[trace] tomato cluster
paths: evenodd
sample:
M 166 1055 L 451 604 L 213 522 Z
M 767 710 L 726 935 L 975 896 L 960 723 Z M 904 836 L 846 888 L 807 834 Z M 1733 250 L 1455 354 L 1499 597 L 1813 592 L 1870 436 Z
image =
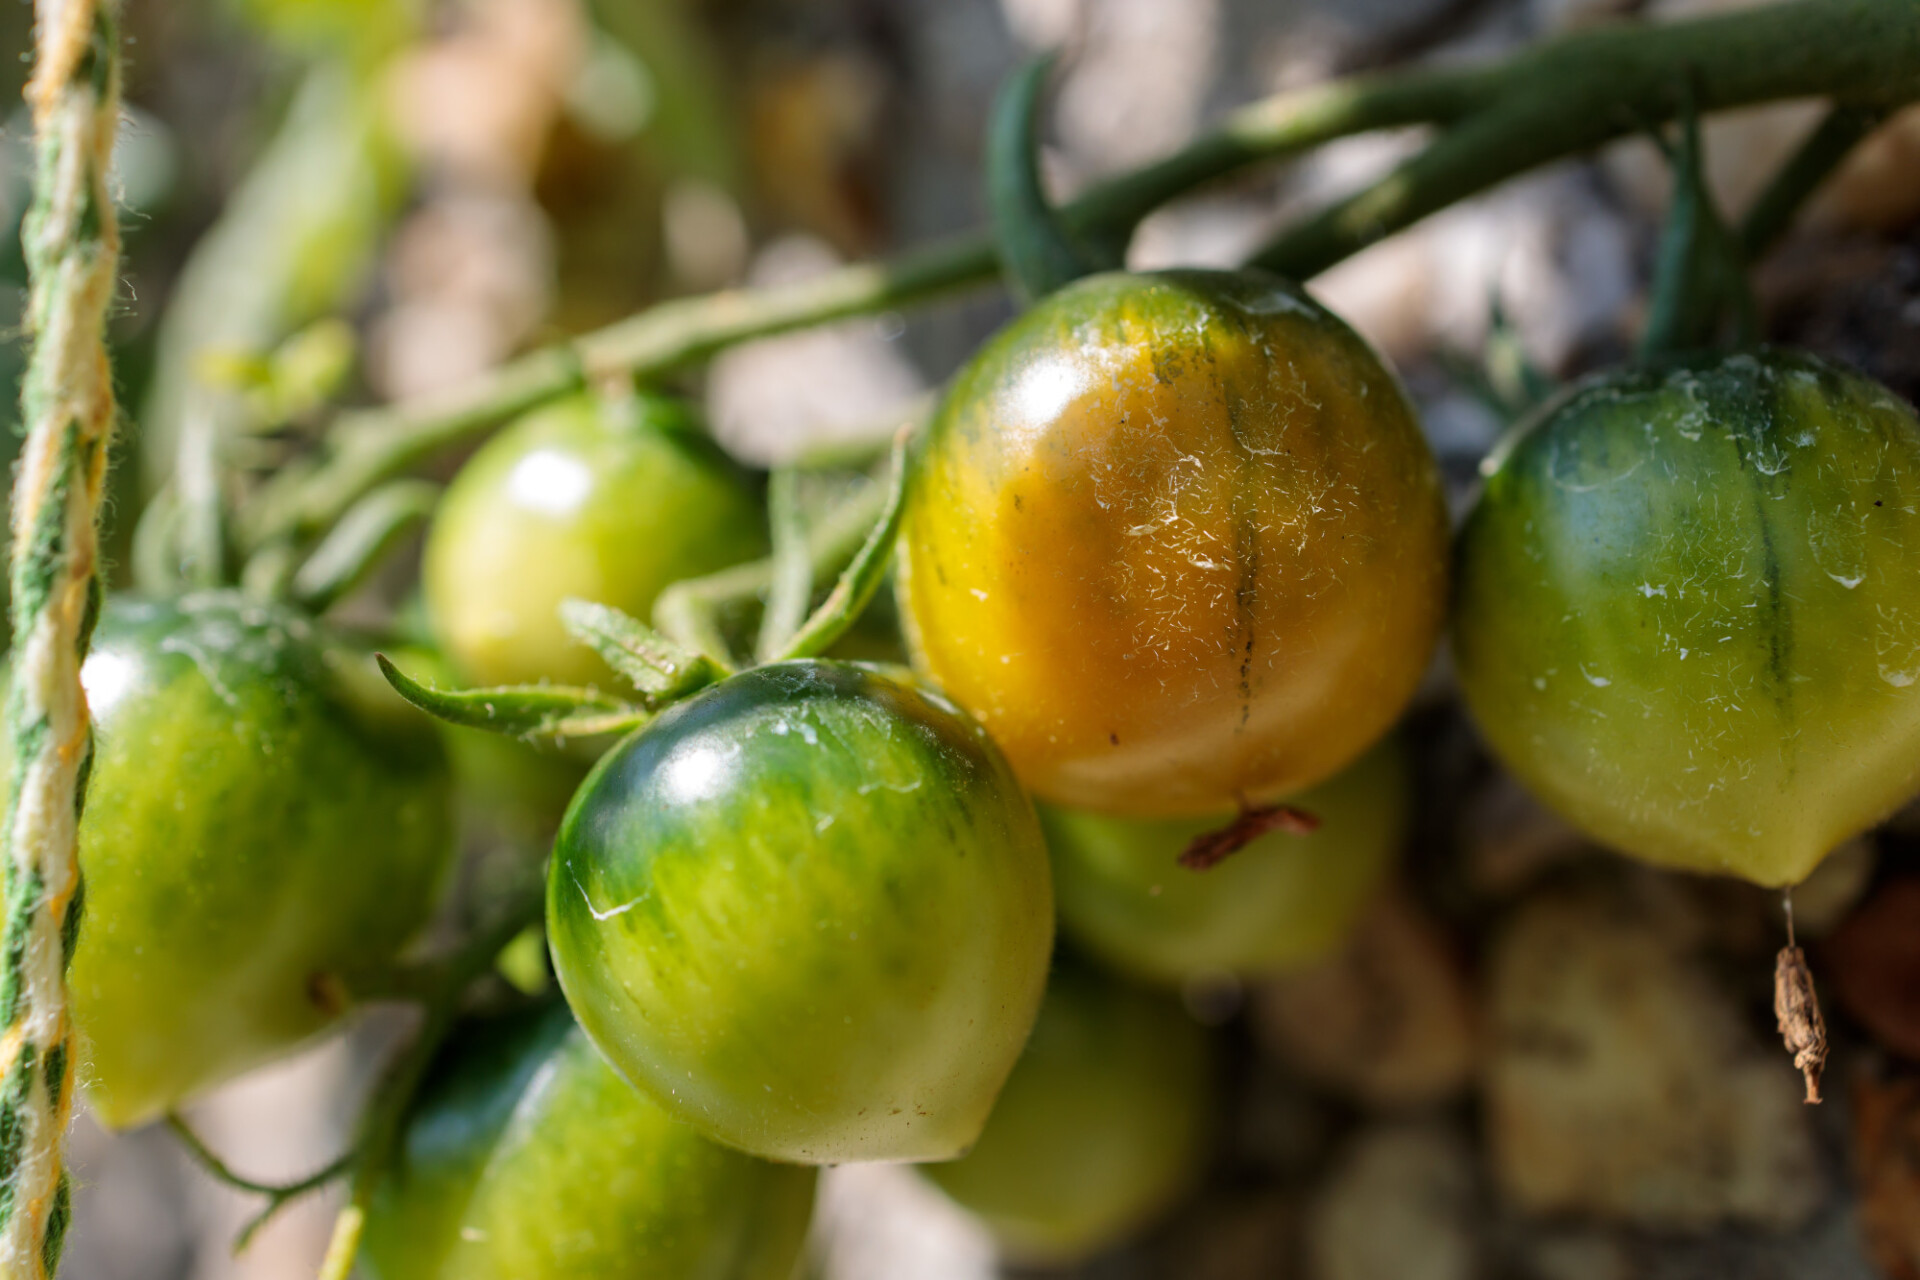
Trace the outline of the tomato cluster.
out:
M 665 399 L 580 396 L 529 414 L 477 453 L 451 485 L 427 543 L 423 584 L 435 651 L 402 659 L 414 673 L 504 688 L 467 696 L 484 707 L 572 699 L 632 726 L 573 788 L 545 870 L 544 925 L 559 999 L 461 1025 L 442 1048 L 368 1205 L 368 1258 L 378 1276 L 789 1275 L 809 1216 L 816 1164 L 912 1160 L 1023 1256 L 1071 1259 L 1135 1230 L 1190 1184 L 1206 1151 L 1213 1084 L 1207 1035 L 1164 990 L 1220 974 L 1259 978 L 1334 951 L 1387 874 L 1408 825 L 1409 768 L 1390 732 L 1427 671 L 1450 605 L 1460 687 L 1492 746 L 1531 787 L 1598 838 L 1647 860 L 1788 885 L 1920 784 L 1920 441 L 1913 410 L 1859 377 L 1791 352 L 1715 355 L 1601 375 L 1544 408 L 1493 460 L 1485 493 L 1452 549 L 1436 465 L 1395 377 L 1359 337 L 1298 287 L 1254 271 L 1092 275 L 1038 301 L 958 373 L 911 458 L 894 582 L 912 668 L 799 656 L 733 673 L 727 653 L 684 654 L 642 624 L 666 586 L 763 556 L 769 541 L 753 488 Z M 448 750 L 370 675 L 366 653 L 279 606 L 218 594 L 109 605 L 84 675 L 97 722 L 93 796 L 81 825 L 89 910 L 72 971 L 91 1096 L 109 1124 L 134 1124 L 304 1041 L 378 980 L 427 920 L 452 836 Z M 1261 834 L 1206 871 L 1181 865 L 1181 849 L 1285 799 L 1313 832 Z M 534 760 L 451 730 L 464 785 L 499 792 Z M 611 665 L 560 615 L 572 596 L 617 608 L 634 651 Z

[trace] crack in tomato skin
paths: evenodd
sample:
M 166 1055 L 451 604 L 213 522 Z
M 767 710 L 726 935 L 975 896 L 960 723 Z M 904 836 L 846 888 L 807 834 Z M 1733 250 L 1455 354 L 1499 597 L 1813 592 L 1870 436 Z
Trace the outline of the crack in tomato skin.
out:
M 1158 818 L 1217 813 L 1243 796 L 1258 804 L 1328 777 L 1376 742 L 1397 716 L 1423 673 L 1445 611 L 1447 526 L 1437 467 L 1395 378 L 1360 338 L 1296 287 L 1260 273 L 1177 272 L 1091 276 L 1051 295 L 997 334 L 954 379 L 926 438 L 900 544 L 897 588 L 914 665 L 987 725 L 1025 783 L 1040 799 L 1075 807 Z
M 679 705 L 611 751 L 588 778 L 563 821 L 550 872 L 547 919 L 557 973 L 583 1026 L 620 1070 L 656 1094 L 675 1115 L 721 1142 L 765 1157 L 807 1163 L 953 1157 L 972 1143 L 1029 1030 L 1043 990 L 1053 938 L 1053 895 L 1043 840 L 1031 805 L 980 725 L 906 677 L 858 664 L 806 660 L 751 669 Z
M 1467 705 L 1497 753 L 1533 791 L 1599 841 L 1661 865 L 1735 875 L 1772 887 L 1798 883 L 1837 844 L 1885 816 L 1920 783 L 1920 612 L 1920 421 L 1886 389 L 1804 352 L 1763 351 L 1695 356 L 1641 370 L 1604 373 L 1571 388 L 1490 458 L 1486 489 L 1459 536 L 1453 641 Z

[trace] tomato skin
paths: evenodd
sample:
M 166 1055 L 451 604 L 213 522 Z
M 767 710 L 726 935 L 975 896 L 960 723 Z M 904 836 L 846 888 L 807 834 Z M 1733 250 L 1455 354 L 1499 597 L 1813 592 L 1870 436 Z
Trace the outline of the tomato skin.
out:
M 164 604 L 117 598 L 106 607 L 82 673 L 95 723 L 94 761 L 79 838 L 87 904 L 70 975 L 84 1080 L 95 1112 L 113 1128 L 141 1124 L 200 1090 L 287 1052 L 334 1020 L 309 994 L 314 974 L 354 975 L 384 966 L 426 920 L 451 849 L 450 783 L 445 759 L 431 725 L 381 687 L 367 657 L 333 647 L 314 626 L 286 609 L 207 592 Z
M 737 469 L 691 429 L 679 404 L 652 395 L 612 404 L 583 394 L 534 411 L 480 448 L 448 488 L 428 536 L 422 573 L 431 626 L 443 649 L 471 685 L 553 682 L 621 687 L 602 659 L 566 634 L 556 610 L 568 596 L 608 604 L 646 620 L 664 586 L 766 554 L 765 517 Z
M 559 981 L 583 1026 L 620 1070 L 709 1137 L 760 1156 L 808 1163 L 949 1158 L 972 1143 L 1031 1026 L 1044 986 L 1053 935 L 1053 900 L 1043 841 L 1030 804 L 980 727 L 942 699 L 876 667 L 807 660 L 751 669 L 677 706 L 606 755 L 583 785 L 562 825 L 550 869 L 547 928 Z
M 410 1116 L 394 1166 L 377 1185 L 366 1222 L 364 1261 L 373 1280 L 620 1280 L 637 1275 L 691 1280 L 790 1280 L 807 1233 L 817 1175 L 813 1169 L 766 1163 L 713 1144 L 667 1115 L 652 1099 L 619 1077 L 580 1031 L 563 1004 L 553 1003 L 461 1027 L 441 1050 Z
M 1326 783 L 1290 798 L 1290 802 L 1320 819 L 1321 827 L 1307 836 L 1270 832 L 1207 871 L 1192 871 L 1177 864 L 1177 857 L 1193 838 L 1220 826 L 1231 814 L 1207 819 L 1138 820 L 1045 807 L 1040 812 L 1052 855 L 1062 928 L 1074 941 L 1104 961 L 1146 980 L 1174 985 L 1196 975 L 1227 973 L 1251 978 L 1308 965 L 1338 948 L 1385 877 L 1406 833 L 1409 806 L 1407 768 L 1400 745 L 1390 739 Z
M 898 589 L 917 668 L 985 722 L 1029 789 L 1053 804 L 1140 816 L 1195 816 L 1287 793 L 1332 775 L 1386 731 L 1423 676 L 1445 605 L 1447 524 L 1437 467 L 1397 381 L 1359 337 L 1295 286 L 1257 272 L 1177 272 L 1089 276 L 1047 297 L 996 335 L 955 378 L 932 424 L 903 528 Z
M 1058 1265 L 1074 1262 L 1119 1242 L 1149 1222 L 1199 1177 L 1213 1112 L 1211 1051 L 1206 1034 L 1173 999 L 1136 988 L 1082 964 L 1064 960 L 1055 970 L 1034 1031 L 976 1146 L 959 1160 L 923 1166 L 923 1173 L 960 1204 L 984 1218 L 1007 1253 L 1024 1261 Z
M 1485 492 L 1460 534 L 1454 642 L 1461 686 L 1476 720 L 1498 754 L 1533 791 L 1598 840 L 1656 864 L 1740 876 L 1769 887 L 1796 884 L 1838 843 L 1883 817 L 1920 784 L 1920 421 L 1884 388 L 1807 354 L 1772 350 L 1697 357 L 1649 370 L 1606 373 L 1573 388 L 1493 460 Z

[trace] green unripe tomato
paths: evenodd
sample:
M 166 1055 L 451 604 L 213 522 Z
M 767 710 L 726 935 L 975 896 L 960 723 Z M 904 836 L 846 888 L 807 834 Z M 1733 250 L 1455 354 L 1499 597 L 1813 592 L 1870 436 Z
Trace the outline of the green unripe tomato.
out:
M 82 1044 L 82 1077 L 97 1115 L 114 1128 L 143 1123 L 197 1091 L 287 1052 L 335 1020 L 310 987 L 316 975 L 357 975 L 386 965 L 428 916 L 452 842 L 447 763 L 430 723 L 382 687 L 366 655 L 340 649 L 297 614 L 225 593 L 205 593 L 164 604 L 117 599 L 108 603 L 81 674 L 95 723 L 94 761 L 79 838 L 86 908 L 70 975 L 74 1013 Z
M 373 1280 L 613 1280 L 654 1276 L 679 1280 L 791 1280 L 807 1232 L 817 1174 L 810 1168 L 770 1164 L 718 1146 L 677 1121 L 611 1070 L 559 1002 L 459 1028 L 437 1057 L 411 1114 L 395 1162 L 375 1189 L 365 1226 L 364 1259 Z
M 1580 383 L 1492 459 L 1485 492 L 1459 537 L 1454 646 L 1461 686 L 1476 720 L 1501 759 L 1538 795 L 1599 841 L 1660 865 L 1736 875 L 1768 887 L 1798 883 L 1834 846 L 1887 814 L 1920 786 L 1920 425 L 1912 410 L 1879 385 L 1806 354 L 1775 350 L 1702 356 L 1644 371 L 1617 371 Z
M 984 1218 L 1007 1254 L 1024 1261 L 1057 1264 L 1075 1261 L 1119 1242 L 1146 1224 L 1198 1178 L 1212 1111 L 1210 1055 L 1206 1036 L 1177 1002 L 1075 964 L 1057 966 L 1030 1040 L 975 1147 L 960 1160 L 923 1166 L 923 1172 L 957 1202 Z
M 707 1135 L 756 1155 L 812 1163 L 951 1158 L 972 1144 L 1027 1035 L 1044 988 L 1053 933 L 1053 901 L 1044 846 L 1031 806 L 982 728 L 950 704 L 903 677 L 852 664 L 801 660 L 748 670 L 678 705 L 605 755 L 574 798 L 555 845 L 548 894 L 548 934 L 559 981 L 582 1024 L 617 1068 Z
M 645 620 L 664 586 L 762 555 L 766 549 L 763 513 L 738 470 L 690 425 L 685 408 L 653 395 L 612 403 L 582 394 L 534 412 L 496 436 L 461 469 L 442 500 L 426 544 L 423 579 L 432 630 L 454 665 L 476 686 L 552 681 L 610 686 L 616 678 L 597 655 L 566 634 L 557 607 L 570 596 L 606 604 Z
M 1211 869 L 1195 872 L 1176 861 L 1191 840 L 1230 818 L 1142 821 L 1042 806 L 1041 817 L 1049 839 L 1063 929 L 1082 947 L 1119 968 L 1157 982 L 1178 983 L 1191 975 L 1224 972 L 1251 977 L 1312 963 L 1340 945 L 1387 872 L 1408 824 L 1408 780 L 1401 750 L 1391 739 L 1327 782 L 1290 798 L 1289 802 L 1319 818 L 1321 826 L 1309 835 L 1268 832 Z

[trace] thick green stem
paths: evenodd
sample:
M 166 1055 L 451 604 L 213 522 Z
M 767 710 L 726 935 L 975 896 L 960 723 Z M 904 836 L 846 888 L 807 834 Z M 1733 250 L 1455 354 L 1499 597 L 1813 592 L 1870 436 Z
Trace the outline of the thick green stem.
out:
M 1250 259 L 1252 264 L 1303 280 L 1442 208 L 1551 161 L 1590 151 L 1610 141 L 1675 118 L 1686 85 L 1702 112 L 1798 97 L 1828 97 L 1850 105 L 1888 107 L 1920 98 L 1920 26 L 1912 0 L 1802 0 L 1670 25 L 1616 26 L 1580 34 L 1518 55 L 1500 69 L 1494 103 L 1463 120 L 1388 177 L 1286 231 Z
M 1012 72 L 998 93 L 989 120 L 986 144 L 985 179 L 994 237 L 1004 274 L 1021 301 L 1029 303 L 1096 269 L 1095 257 L 1074 240 L 1048 198 L 1039 166 L 1039 114 L 1043 92 L 1055 61 L 1048 55 L 1031 61 Z M 1117 265 L 1119 254 L 1114 253 L 1110 265 Z

